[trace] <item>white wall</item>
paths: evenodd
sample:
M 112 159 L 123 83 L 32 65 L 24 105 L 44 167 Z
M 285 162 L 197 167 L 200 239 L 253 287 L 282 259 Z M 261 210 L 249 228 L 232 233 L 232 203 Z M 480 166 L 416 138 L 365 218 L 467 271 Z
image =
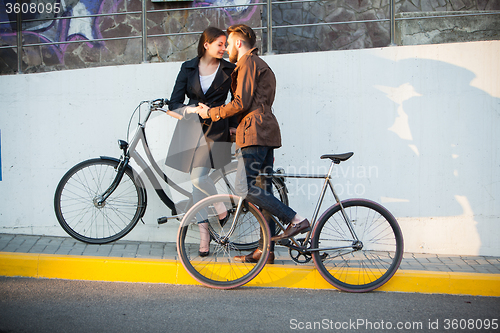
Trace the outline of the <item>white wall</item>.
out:
M 500 255 L 499 237 L 500 207 L 500 157 L 499 150 L 500 90 L 499 41 L 481 42 L 265 56 L 277 77 L 278 87 L 274 109 L 281 126 L 284 147 L 276 151 L 276 166 L 285 168 L 287 172 L 314 173 L 324 172 L 329 164 L 318 157 L 323 154 L 353 151 L 355 155 L 337 169 L 336 187 L 342 198 L 362 196 L 383 203 L 400 221 L 404 234 L 406 251 L 445 254 Z M 70 167 L 82 160 L 103 155 L 119 157 L 116 139 L 125 139 L 129 117 L 140 100 L 169 96 L 181 63 L 161 63 L 98 68 L 0 77 L 0 117 L 2 180 L 0 184 L 0 233 L 65 235 L 53 213 L 53 197 L 58 181 Z M 126 239 L 168 241 L 175 240 L 177 223 L 173 222 L 163 226 L 156 225 L 156 219 L 168 211 L 150 190 L 145 225 L 139 224 Z M 291 205 L 302 215 L 309 215 L 314 207 L 314 194 L 321 188 L 318 180 L 289 180 Z M 156 158 L 164 158 L 174 121 L 163 114 L 150 122 L 149 139 Z

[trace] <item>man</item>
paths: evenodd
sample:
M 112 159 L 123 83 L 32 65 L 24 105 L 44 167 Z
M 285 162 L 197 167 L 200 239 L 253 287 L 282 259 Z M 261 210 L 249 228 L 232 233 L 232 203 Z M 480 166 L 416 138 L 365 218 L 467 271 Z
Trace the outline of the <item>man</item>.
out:
M 228 45 L 227 50 L 230 62 L 238 64 L 232 74 L 232 88 L 234 99 L 229 103 L 219 107 L 210 108 L 200 103 L 198 114 L 204 119 L 209 118 L 215 121 L 237 115 L 239 120 L 236 132 L 236 144 L 240 149 L 238 156 L 239 162 L 237 176 L 246 173 L 246 184 L 241 188 L 242 183 L 236 185 L 237 189 L 247 192 L 245 198 L 267 212 L 279 218 L 284 223 L 289 225 L 282 234 L 274 237 L 274 226 L 270 224 L 271 230 L 271 241 L 292 237 L 310 230 L 309 222 L 273 196 L 270 180 L 265 180 L 262 189 L 256 186 L 256 181 L 259 173 L 272 170 L 274 159 L 274 149 L 281 147 L 281 138 L 279 125 L 271 109 L 275 97 L 276 85 L 275 75 L 266 63 L 257 55 L 258 51 L 254 46 L 256 41 L 255 32 L 249 27 L 239 23 L 228 28 Z M 236 256 L 235 260 L 246 262 L 258 262 L 262 253 L 262 243 L 259 248 L 247 256 Z M 272 241 L 268 263 L 274 263 L 274 245 Z M 272 220 L 267 218 L 268 223 Z

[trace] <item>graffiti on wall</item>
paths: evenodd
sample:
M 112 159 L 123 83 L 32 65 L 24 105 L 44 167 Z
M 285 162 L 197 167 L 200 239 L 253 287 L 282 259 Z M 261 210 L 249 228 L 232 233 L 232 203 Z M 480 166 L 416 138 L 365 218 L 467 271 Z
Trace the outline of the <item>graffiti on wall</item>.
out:
M 58 63 L 64 64 L 66 53 L 72 44 L 63 43 L 69 41 L 88 41 L 84 43 L 90 48 L 100 48 L 106 45 L 106 41 L 100 41 L 110 35 L 103 36 L 104 30 L 119 23 L 107 24 L 102 24 L 109 16 L 88 17 L 89 15 L 104 14 L 138 10 L 141 1 L 135 0 L 33 0 L 38 1 L 39 6 L 31 7 L 17 8 L 22 17 L 23 44 L 56 43 L 48 46 L 48 51 L 58 59 Z M 258 10 L 258 6 L 247 6 L 255 0 L 196 0 L 189 5 L 195 7 L 221 6 L 225 5 L 238 6 L 218 9 L 228 20 L 230 24 L 247 22 Z M 17 0 L 0 0 L 0 28 L 0 39 L 1 45 L 16 45 L 16 14 L 13 7 Z M 140 30 L 140 26 L 135 26 L 131 29 L 122 31 L 116 37 L 126 37 L 126 34 L 137 35 L 137 30 Z M 118 16 L 111 16 L 116 22 Z M 137 18 L 133 24 L 137 25 Z M 48 7 L 49 3 L 51 7 L 49 12 Z
M 258 9 L 259 6 L 249 6 L 254 0 L 209 0 L 205 1 L 201 0 L 199 1 L 195 1 L 194 4 L 195 7 L 213 6 L 239 6 L 237 7 L 231 7 L 219 9 L 226 14 L 229 19 L 231 25 L 237 23 L 244 23 L 248 22 L 253 15 Z M 238 16 L 237 22 L 234 18 L 234 16 Z M 244 17 L 239 17 L 241 14 Z
M 52 8 L 59 8 L 59 10 L 52 10 L 49 12 L 47 7 L 39 7 L 32 13 L 22 11 L 22 20 L 27 22 L 23 22 L 22 27 L 24 40 L 28 37 L 35 37 L 30 40 L 38 40 L 39 43 L 46 43 L 61 42 L 79 40 L 87 40 L 91 42 L 96 39 L 102 38 L 98 26 L 99 17 L 95 18 L 90 17 L 76 18 L 73 17 L 92 15 L 102 13 L 102 8 L 103 0 L 73 0 L 63 1 L 59 0 L 54 5 Z M 5 44 L 6 41 L 15 41 L 16 34 L 16 30 L 15 22 L 17 14 L 13 11 L 8 12 L 8 3 L 15 3 L 15 0 L 1 0 L 5 2 L 6 12 L 0 13 L 1 22 L 10 21 L 10 24 L 3 24 L 0 28 L 0 36 Z M 51 50 L 57 57 L 62 64 L 64 61 L 64 54 L 69 44 L 57 44 L 51 46 Z M 68 19 L 52 20 L 59 17 L 69 17 Z M 88 43 L 88 47 L 94 47 L 94 43 Z M 38 8 L 44 8 L 43 12 L 38 12 Z M 39 21 L 27 21 L 35 19 Z

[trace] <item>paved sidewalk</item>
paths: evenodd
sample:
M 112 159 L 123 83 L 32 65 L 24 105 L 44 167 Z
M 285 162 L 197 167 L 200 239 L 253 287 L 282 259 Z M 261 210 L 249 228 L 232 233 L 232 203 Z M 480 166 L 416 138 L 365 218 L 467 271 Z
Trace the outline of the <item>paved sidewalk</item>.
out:
M 184 284 L 196 283 L 184 270 L 178 260 L 175 243 L 144 242 L 120 240 L 109 244 L 101 245 L 86 244 L 69 237 L 38 236 L 28 235 L 0 234 L 0 275 L 13 276 L 19 275 L 24 276 L 119 281 L 129 278 L 133 281 Z M 500 257 L 439 255 L 429 254 L 405 253 L 398 272 L 388 283 L 379 289 L 390 291 L 465 294 L 492 296 L 500 296 Z M 325 289 L 332 288 L 330 284 L 325 284 L 315 269 L 312 260 L 308 264 L 298 265 L 291 260 L 287 248 L 277 246 L 275 250 L 276 259 L 275 264 L 266 266 L 267 273 L 261 273 L 252 285 L 259 286 Z M 165 278 L 166 275 L 175 276 L 175 279 Z M 155 275 L 160 275 L 164 278 L 156 279 Z M 153 271 L 162 267 L 160 272 Z M 114 261 L 114 266 L 108 264 Z
M 110 244 L 98 245 L 86 244 L 69 237 L 38 236 L 26 235 L 0 234 L 0 252 L 29 253 L 64 255 L 73 255 L 106 257 L 164 259 L 177 260 L 176 243 L 147 242 L 129 241 L 120 240 Z M 460 272 L 494 274 L 500 274 L 500 257 L 474 256 L 462 256 L 427 254 L 405 253 L 399 270 L 416 270 L 446 272 Z M 276 246 L 276 259 L 275 264 L 288 264 L 297 265 L 290 258 L 287 248 Z M 312 261 L 309 263 L 301 266 L 313 265 Z

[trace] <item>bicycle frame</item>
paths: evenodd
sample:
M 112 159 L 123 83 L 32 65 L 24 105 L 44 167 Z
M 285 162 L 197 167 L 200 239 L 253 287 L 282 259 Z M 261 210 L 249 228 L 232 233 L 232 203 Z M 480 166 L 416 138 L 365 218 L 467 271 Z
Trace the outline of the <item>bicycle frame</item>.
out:
M 329 187 L 337 203 L 340 207 L 343 217 L 348 227 L 354 242 L 360 241 L 356 234 L 352 225 L 352 223 L 345 211 L 341 201 L 338 196 L 331 181 L 331 175 L 335 164 L 341 163 L 338 161 L 332 160 L 329 170 L 327 174 L 318 175 L 296 174 L 279 173 L 279 175 L 273 174 L 260 174 L 266 176 L 284 178 L 311 179 L 325 179 L 315 208 L 313 212 L 313 216 L 311 220 L 311 230 L 307 233 L 303 244 L 308 244 L 311 238 L 314 226 L 318 220 L 318 216 L 326 193 Z M 286 246 L 302 253 L 307 252 L 313 252 L 346 248 L 352 249 L 353 244 L 345 247 L 325 248 L 306 248 L 305 246 L 301 246 L 294 237 L 288 238 L 294 245 L 288 244 Z M 276 222 L 280 228 L 284 231 L 285 227 L 277 218 L 275 222 Z
M 153 111 L 159 111 L 154 107 L 154 102 L 148 101 L 148 110 L 143 122 L 139 121 L 137 128 L 130 143 L 119 139 L 119 146 L 123 151 L 121 158 L 121 162 L 118 168 L 118 173 L 110 187 L 104 193 L 100 201 L 101 205 L 113 191 L 120 182 L 123 175 L 124 171 L 129 165 L 130 157 L 134 160 L 144 172 L 154 188 L 156 193 L 162 202 L 170 208 L 172 212 L 172 217 L 177 217 L 177 210 L 174 203 L 167 194 L 162 187 L 153 171 L 155 171 L 167 184 L 178 192 L 182 194 L 192 201 L 192 197 L 191 193 L 183 189 L 174 182 L 163 172 L 154 159 L 146 139 L 145 126 Z M 136 149 L 140 141 L 150 164 L 145 161 Z M 134 175 L 140 178 L 140 175 L 134 171 Z M 141 102 L 140 106 L 146 102 Z

